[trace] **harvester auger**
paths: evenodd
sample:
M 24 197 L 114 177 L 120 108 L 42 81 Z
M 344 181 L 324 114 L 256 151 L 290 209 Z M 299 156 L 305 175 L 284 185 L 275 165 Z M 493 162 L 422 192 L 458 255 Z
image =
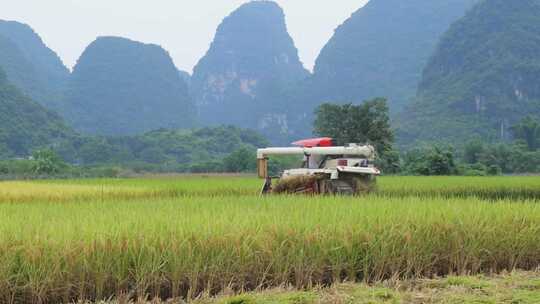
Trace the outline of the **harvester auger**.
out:
M 258 149 L 257 154 L 257 165 L 259 178 L 266 179 L 261 194 L 277 193 L 292 194 L 320 194 L 353 195 L 371 192 L 376 187 L 376 176 L 380 175 L 380 171 L 373 165 L 376 155 L 374 147 L 370 145 L 351 144 L 344 146 L 334 146 L 332 138 L 319 138 L 299 141 L 292 144 L 297 147 L 272 148 Z M 304 160 L 302 168 L 285 170 L 280 177 L 271 177 L 268 173 L 268 157 L 274 155 L 304 155 Z M 274 178 L 279 179 L 276 184 L 272 183 Z

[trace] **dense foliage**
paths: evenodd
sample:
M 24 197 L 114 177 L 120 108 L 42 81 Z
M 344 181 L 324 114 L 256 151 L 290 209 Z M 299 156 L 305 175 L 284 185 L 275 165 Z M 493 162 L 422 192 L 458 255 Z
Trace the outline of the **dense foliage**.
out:
M 334 138 L 339 146 L 350 143 L 371 143 L 375 145 L 378 151 L 384 151 L 391 150 L 394 137 L 390 125 L 386 100 L 381 98 L 377 98 L 372 100 L 366 101 L 360 105 L 347 104 L 343 105 L 331 104 L 327 103 L 320 106 L 316 109 L 316 119 L 314 125 L 314 133 L 320 136 L 328 136 Z
M 512 127 L 511 129 L 515 138 L 519 140 L 526 145 L 529 150 L 534 151 L 540 149 L 540 120 L 536 120 L 530 116 L 527 116 L 520 122 Z
M 0 66 L 4 72 L 6 77 L 9 78 L 9 82 L 20 88 L 27 88 L 28 92 L 22 92 L 29 94 L 38 90 L 39 84 L 35 71 L 35 68 L 29 60 L 24 55 L 19 47 L 10 39 L 0 34 Z
M 27 25 L 12 21 L 8 21 L 0 20 L 0 66 L 4 68 L 11 82 L 37 102 L 49 108 L 59 109 L 61 96 L 63 90 L 69 77 L 69 70 L 66 68 L 57 54 L 46 46 L 37 33 Z M 5 47 L 10 44 L 9 48 Z
M 161 128 L 168 128 L 172 129 L 193 126 L 195 110 L 189 95 L 187 85 L 181 78 L 168 53 L 159 46 L 144 44 L 122 38 L 112 37 L 101 37 L 88 46 L 74 68 L 66 94 L 65 115 L 76 130 L 86 134 L 111 135 L 133 135 Z
M 489 174 L 528 173 L 536 173 L 540 172 L 540 150 L 530 151 L 526 146 L 519 143 L 509 144 L 497 143 L 499 144 L 487 144 L 477 140 L 471 140 L 466 146 L 465 159 L 473 171 L 467 171 L 473 174 L 477 171 L 479 175 Z
M 63 141 L 73 136 L 73 132 L 66 126 L 61 118 L 56 114 L 47 110 L 42 106 L 35 102 L 25 95 L 17 88 L 9 83 L 4 72 L 0 68 L 0 158 L 24 156 L 29 155 L 35 149 L 44 146 L 53 145 L 58 142 Z
M 389 112 L 386 100 L 381 98 L 366 101 L 360 105 L 344 104 L 346 105 L 330 104 L 323 104 L 315 110 L 316 118 L 314 124 L 314 133 L 319 136 L 326 136 L 335 139 L 338 145 L 345 145 L 351 143 L 357 143 L 361 144 L 368 143 L 374 145 L 379 157 L 379 166 L 388 173 L 395 173 L 398 169 L 399 156 L 393 148 L 394 135 L 390 125 Z
M 58 173 L 67 167 L 67 164 L 52 150 L 47 149 L 45 150 L 37 150 L 32 154 L 32 158 L 33 164 L 32 168 L 35 174 L 40 174 L 53 175 Z
M 447 147 L 432 146 L 430 147 L 416 148 L 404 154 L 403 159 L 402 173 L 409 175 L 443 176 L 455 175 L 459 173 L 453 150 Z
M 427 141 L 442 140 L 455 143 L 463 143 L 476 136 L 481 136 L 489 141 L 509 140 L 511 133 L 507 129 L 528 114 L 540 118 L 540 61 L 538 55 L 540 51 L 540 2 L 536 0 L 506 1 L 501 0 L 488 0 L 478 5 L 464 17 L 453 25 L 443 37 L 436 51 L 424 71 L 423 78 L 418 91 L 417 100 L 405 111 L 400 120 L 398 137 L 402 146 L 419 139 Z
M 189 130 L 172 130 L 162 129 L 134 136 L 118 137 L 78 137 L 54 148 L 68 162 L 81 165 L 114 165 L 138 171 L 185 172 L 241 172 L 254 168 L 255 160 L 254 152 L 255 148 L 267 145 L 266 140 L 255 132 L 234 127 L 218 127 Z M 250 156 L 245 158 L 246 152 Z M 239 155 L 239 161 L 235 162 Z
M 461 147 L 457 151 L 449 146 L 433 145 L 424 145 L 408 151 L 403 156 L 401 174 L 424 175 L 487 175 L 510 174 L 536 173 L 540 172 L 540 148 L 536 145 L 540 140 L 540 120 L 535 120 L 530 117 L 527 117 L 511 128 L 515 141 L 511 143 L 500 142 L 491 144 L 481 137 L 477 137 L 468 141 Z
M 283 11 L 276 3 L 269 1 L 253 1 L 243 5 L 225 18 L 218 28 L 214 40 L 205 56 L 196 65 L 192 79 L 192 93 L 198 105 L 200 117 L 203 124 L 211 125 L 228 124 L 257 129 L 274 138 L 278 138 L 288 132 L 287 114 L 290 105 L 281 97 L 280 93 L 309 75 L 300 62 L 297 49 L 287 30 Z

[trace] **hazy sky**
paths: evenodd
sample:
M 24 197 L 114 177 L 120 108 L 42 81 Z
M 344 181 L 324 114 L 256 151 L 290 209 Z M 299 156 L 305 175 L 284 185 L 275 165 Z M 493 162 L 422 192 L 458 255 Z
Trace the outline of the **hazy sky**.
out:
M 30 25 L 42 37 L 46 44 L 58 53 L 68 67 L 72 67 L 86 46 L 98 36 L 109 35 L 121 36 L 142 42 L 159 44 L 169 51 L 179 69 L 190 71 L 207 50 L 213 38 L 216 29 L 222 19 L 240 5 L 249 0 L 22 0 L 1 0 L 0 19 L 21 21 Z M 335 28 L 356 10 L 364 5 L 369 0 L 276 0 L 284 9 L 290 34 L 294 39 L 302 60 L 310 70 L 320 50 L 331 36 Z

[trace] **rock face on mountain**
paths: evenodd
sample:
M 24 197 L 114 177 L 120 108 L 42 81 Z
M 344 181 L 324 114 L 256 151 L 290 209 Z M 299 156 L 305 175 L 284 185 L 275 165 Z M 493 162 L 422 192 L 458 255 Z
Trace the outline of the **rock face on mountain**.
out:
M 0 68 L 0 158 L 7 157 L 21 157 L 29 155 L 34 149 L 53 144 L 58 141 L 71 137 L 73 133 L 70 129 L 66 127 L 60 116 L 46 109 L 39 104 L 33 101 L 26 95 L 22 93 L 19 89 L 8 82 L 6 74 Z
M 10 81 L 35 100 L 47 107 L 56 108 L 59 104 L 61 93 L 69 77 L 69 71 L 64 65 L 56 53 L 47 47 L 39 36 L 28 25 L 12 21 L 6 21 L 0 20 L 0 66 L 4 67 Z
M 463 16 L 476 0 L 372 0 L 337 28 L 334 35 L 321 52 L 316 62 L 313 77 L 303 90 L 306 94 L 303 103 L 317 104 L 323 102 L 349 102 L 358 103 L 374 97 L 388 97 L 391 112 L 398 112 L 415 94 L 424 67 L 435 48 L 440 36 L 449 28 L 450 24 Z
M 201 120 L 205 124 L 230 124 L 242 127 L 255 128 L 272 136 L 276 133 L 287 132 L 287 122 L 285 118 L 288 109 L 285 100 L 281 98 L 281 92 L 309 76 L 299 59 L 297 50 L 287 30 L 283 11 L 276 3 L 269 1 L 254 1 L 243 5 L 223 20 L 208 51 L 195 67 L 192 79 L 192 93 L 197 103 Z
M 190 87 L 191 85 L 191 74 L 189 72 L 181 70 L 179 70 L 179 75 L 181 80 Z
M 399 138 L 404 143 L 416 140 L 443 140 L 457 143 L 477 134 L 492 140 L 508 139 L 508 128 L 526 115 L 540 115 L 540 0 L 522 0 L 516 1 L 490 0 L 481 3 L 460 20 L 453 25 L 443 38 L 425 70 L 415 103 L 408 107 L 400 119 L 399 128 Z
M 118 37 L 101 37 L 87 47 L 74 68 L 66 93 L 66 116 L 75 129 L 83 133 L 103 135 L 128 135 L 137 134 L 161 128 L 181 128 L 193 126 L 195 110 L 189 94 L 188 86 L 180 77 L 179 73 L 168 53 L 157 45 L 145 44 Z

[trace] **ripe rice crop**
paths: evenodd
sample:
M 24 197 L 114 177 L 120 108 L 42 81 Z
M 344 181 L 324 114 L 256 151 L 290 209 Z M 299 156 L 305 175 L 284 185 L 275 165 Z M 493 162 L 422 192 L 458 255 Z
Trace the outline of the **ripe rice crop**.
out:
M 502 177 L 497 176 L 491 177 L 463 177 L 459 176 L 447 177 L 413 177 L 394 176 L 390 177 L 384 177 L 379 179 L 379 194 L 385 196 L 391 196 L 402 197 L 406 196 L 457 197 L 463 198 L 472 196 L 490 200 L 507 199 L 511 199 L 518 200 L 523 199 L 540 200 L 540 176 L 514 176 L 510 177 L 506 176 Z
M 124 200 L 174 198 L 190 196 L 199 197 L 248 196 L 258 195 L 262 185 L 262 181 L 253 177 L 232 177 L 189 176 L 178 178 L 115 179 L 60 180 L 0 182 L 0 202 L 28 202 L 35 201 L 39 202 L 52 201 L 62 202 L 107 200 L 111 199 Z M 407 197 L 412 196 L 427 197 L 460 198 L 475 197 L 493 200 L 501 199 L 528 200 L 540 200 L 540 176 L 500 177 L 411 177 L 392 176 L 378 178 L 378 189 L 375 195 L 387 197 Z
M 77 180 L 29 181 L 14 181 L 0 182 L 0 203 L 11 202 L 29 202 L 34 201 L 38 202 L 53 201 L 58 202 L 110 200 L 108 199 L 123 200 L 171 198 L 189 196 L 240 196 L 257 194 L 260 189 L 260 181 L 254 178 L 232 177 L 186 177 L 178 179 L 163 179 L 159 178 L 149 179 L 99 179 Z
M 213 294 L 225 289 L 242 290 L 288 285 L 303 288 L 343 281 L 377 281 L 390 278 L 417 278 L 456 274 L 488 273 L 516 269 L 531 270 L 540 266 L 540 206 L 536 203 L 539 181 L 538 177 L 457 179 L 451 178 L 422 178 L 386 177 L 381 180 L 378 194 L 362 197 L 338 197 L 258 196 L 259 181 L 251 178 L 190 178 L 176 179 L 100 180 L 20 182 L 0 182 L 0 303 L 51 303 L 106 299 L 123 294 L 134 298 L 155 297 L 195 297 L 204 291 Z M 526 196 L 500 196 L 496 201 L 487 201 L 482 193 L 513 193 L 518 186 Z M 470 191 L 461 196 L 458 191 Z

